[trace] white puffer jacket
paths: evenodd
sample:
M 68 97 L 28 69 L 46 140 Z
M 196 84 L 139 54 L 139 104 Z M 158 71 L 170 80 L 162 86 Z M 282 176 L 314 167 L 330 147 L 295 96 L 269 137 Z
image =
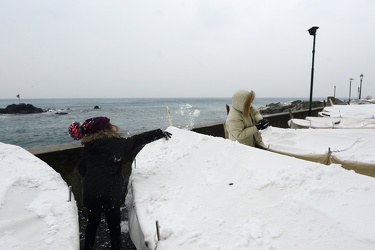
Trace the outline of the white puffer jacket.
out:
M 254 91 L 238 90 L 232 97 L 232 106 L 228 114 L 225 125 L 227 130 L 228 135 L 228 139 L 239 142 L 246 145 L 253 146 L 257 145 L 264 148 L 261 136 L 255 125 L 262 119 L 260 112 L 256 108 L 252 107 L 252 103 L 255 97 Z

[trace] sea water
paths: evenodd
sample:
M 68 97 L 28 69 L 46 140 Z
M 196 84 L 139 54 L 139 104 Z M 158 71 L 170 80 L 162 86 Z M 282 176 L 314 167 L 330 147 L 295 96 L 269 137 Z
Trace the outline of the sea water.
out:
M 173 126 L 185 129 L 189 129 L 206 124 L 224 122 L 226 118 L 226 104 L 231 105 L 231 98 L 121 98 L 117 99 L 28 99 L 20 100 L 21 103 L 31 104 L 48 112 L 33 114 L 0 114 L 0 142 L 17 145 L 27 149 L 70 142 L 72 141 L 68 134 L 68 128 L 71 123 L 75 121 L 82 123 L 86 119 L 97 116 L 104 116 L 109 117 L 112 123 L 118 126 L 121 134 L 127 136 L 159 128 L 164 130 L 168 127 L 167 108 L 168 108 Z M 256 98 L 253 105 L 256 107 L 263 107 L 270 103 L 285 102 L 296 100 L 305 100 L 302 98 Z M 18 103 L 18 100 L 0 100 L 0 108 L 4 108 L 8 105 Z M 100 108 L 94 109 L 95 105 Z

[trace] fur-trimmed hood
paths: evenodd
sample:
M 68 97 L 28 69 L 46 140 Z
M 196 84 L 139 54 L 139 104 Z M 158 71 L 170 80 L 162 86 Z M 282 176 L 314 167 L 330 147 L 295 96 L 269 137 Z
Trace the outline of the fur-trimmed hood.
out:
M 81 144 L 84 145 L 85 145 L 90 142 L 97 140 L 109 139 L 114 138 L 119 138 L 122 136 L 116 131 L 114 131 L 110 129 L 106 129 L 89 135 L 86 135 L 82 140 Z
M 243 115 L 247 116 L 249 113 L 250 112 L 250 108 L 255 97 L 255 93 L 252 91 L 247 91 L 242 89 L 235 92 L 232 97 L 232 106 L 237 110 L 243 113 Z

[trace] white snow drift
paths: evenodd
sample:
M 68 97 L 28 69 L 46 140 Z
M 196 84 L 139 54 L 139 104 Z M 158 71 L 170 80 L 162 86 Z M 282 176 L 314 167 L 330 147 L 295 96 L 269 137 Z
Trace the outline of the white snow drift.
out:
M 130 182 L 130 189 L 127 199 L 128 207 L 132 209 L 130 216 L 130 235 L 139 249 L 217 249 L 373 249 L 375 242 L 375 213 L 375 179 L 346 170 L 336 164 L 326 165 L 298 159 L 247 146 L 221 138 L 207 136 L 171 127 L 167 130 L 174 135 L 169 141 L 159 140 L 145 146 L 136 158 Z M 157 235 L 156 220 L 159 225 L 159 239 Z
M 2 143 L 0 143 L 0 249 L 3 250 L 15 249 L 19 250 L 33 249 L 44 250 L 57 249 L 74 250 L 79 249 L 79 237 L 78 216 L 76 203 L 73 196 L 71 201 L 68 201 L 69 197 L 69 190 L 67 185 L 58 173 L 45 163 L 30 153 L 20 147 Z

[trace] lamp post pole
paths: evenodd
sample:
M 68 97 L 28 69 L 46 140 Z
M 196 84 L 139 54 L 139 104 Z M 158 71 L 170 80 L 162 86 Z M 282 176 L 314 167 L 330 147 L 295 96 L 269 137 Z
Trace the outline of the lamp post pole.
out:
M 363 74 L 361 74 L 360 77 L 360 81 L 359 96 L 359 101 L 361 98 L 362 85 L 363 75 Z
M 335 99 L 336 87 L 336 86 L 334 86 L 334 97 Z
M 310 35 L 314 36 L 313 41 L 312 60 L 311 77 L 310 90 L 310 94 L 309 111 L 309 116 L 311 116 L 312 102 L 313 85 L 314 69 L 314 62 L 315 52 L 315 48 L 316 32 L 319 27 L 313 26 L 308 30 Z
M 350 104 L 351 94 L 351 81 L 355 79 L 353 78 L 348 79 L 350 80 L 349 94 L 349 99 L 348 103 Z

